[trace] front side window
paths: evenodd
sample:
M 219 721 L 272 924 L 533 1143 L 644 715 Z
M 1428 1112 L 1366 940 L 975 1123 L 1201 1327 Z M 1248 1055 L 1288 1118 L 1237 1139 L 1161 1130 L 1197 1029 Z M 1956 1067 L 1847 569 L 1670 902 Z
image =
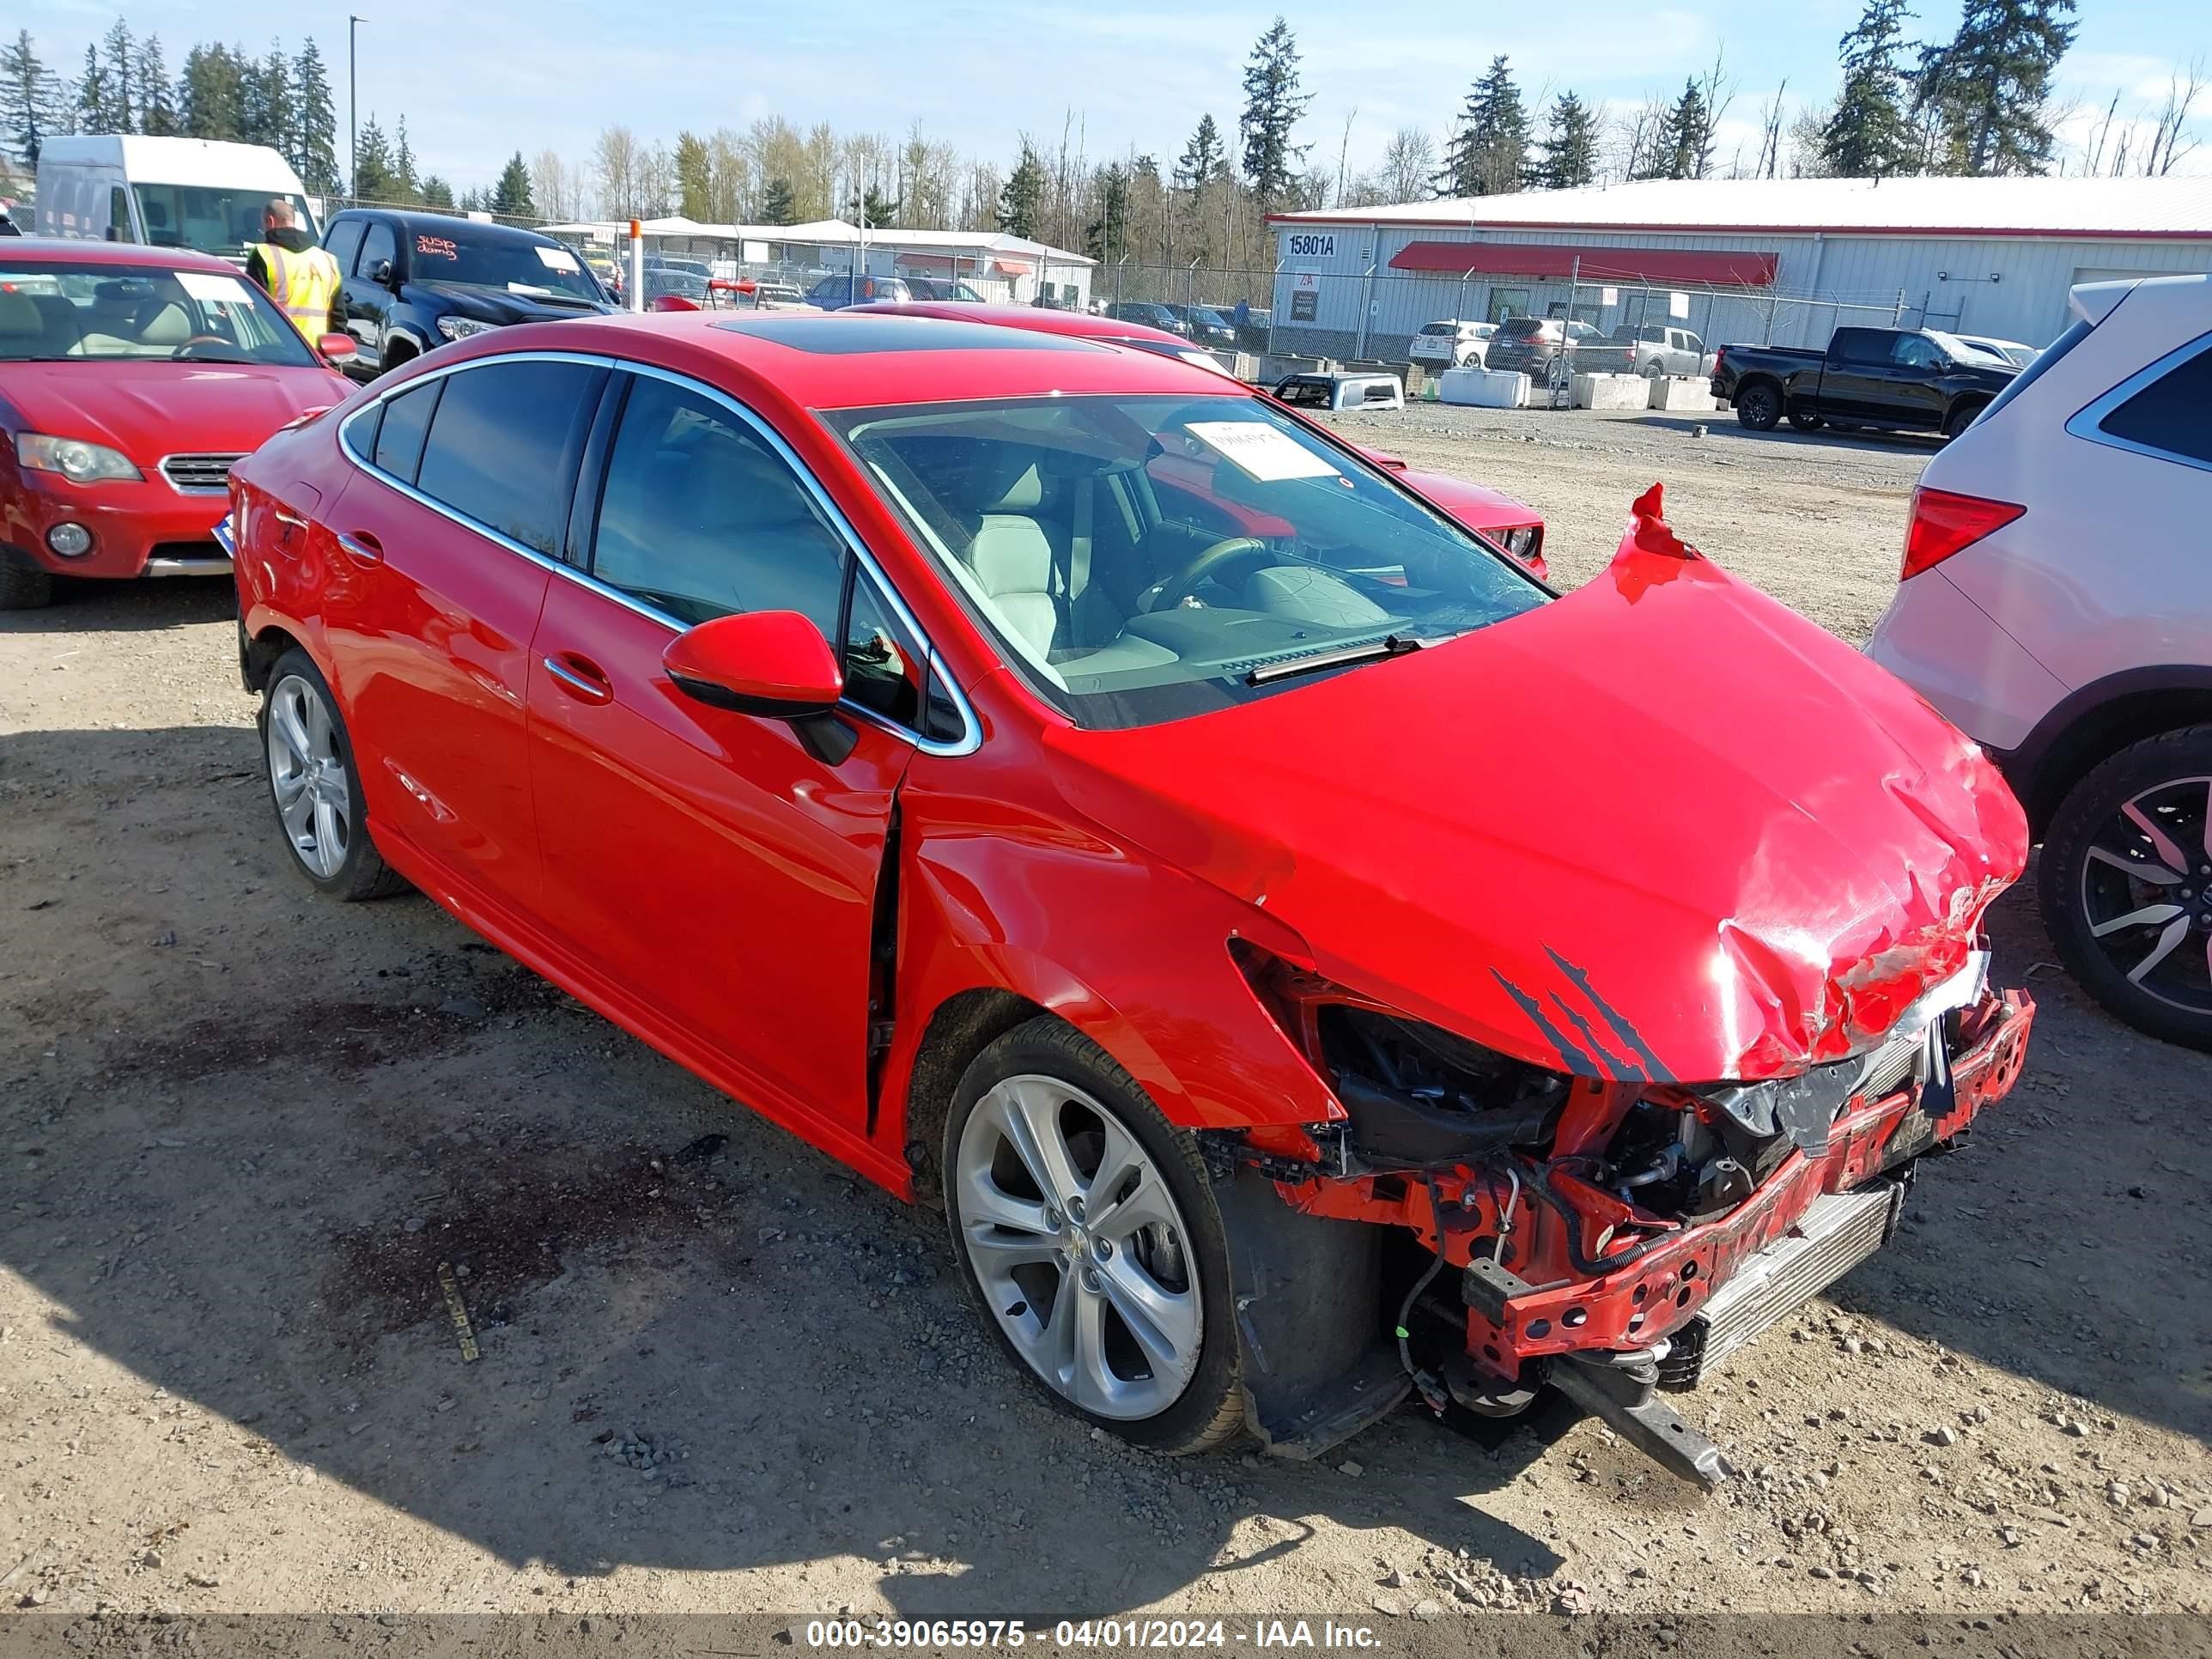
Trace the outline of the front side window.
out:
M 351 274 L 354 259 L 362 243 L 365 227 L 364 222 L 356 218 L 341 220 L 332 225 L 328 234 L 325 246 L 335 262 L 341 276 Z
M 1326 672 L 1370 672 L 1361 665 L 1501 621 L 1544 603 L 1543 592 L 1486 545 L 1370 468 L 1253 396 L 1092 395 L 835 411 L 823 417 L 1018 674 L 1079 725 L 1107 729 L 1148 725 L 1250 701 Z
M 634 377 L 606 461 L 592 551 L 592 574 L 689 626 L 736 611 L 796 611 L 817 623 L 833 647 L 837 643 L 847 550 L 793 473 L 747 422 L 699 392 L 652 377 Z
M 1899 336 L 1896 343 L 1894 360 L 1899 367 L 1915 368 L 1936 368 L 1942 358 L 1934 343 L 1914 335 Z
M 579 428 L 593 410 L 602 372 L 583 364 L 541 358 L 490 362 L 447 375 L 433 415 L 416 480 L 417 489 L 477 523 L 546 556 L 556 556 Z
M 365 235 L 356 270 L 362 276 L 374 278 L 380 264 L 397 266 L 397 241 L 392 226 L 378 220 L 370 223 Z
M 308 367 L 316 361 L 289 322 L 265 294 L 235 273 L 61 264 L 11 266 L 0 258 L 0 361 L 148 360 Z

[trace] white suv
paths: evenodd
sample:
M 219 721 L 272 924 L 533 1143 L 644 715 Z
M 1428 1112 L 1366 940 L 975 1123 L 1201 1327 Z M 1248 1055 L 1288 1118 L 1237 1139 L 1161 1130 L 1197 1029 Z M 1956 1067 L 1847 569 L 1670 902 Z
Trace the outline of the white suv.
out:
M 2075 321 L 1928 465 L 1914 495 L 1900 586 L 1867 649 L 1992 753 L 2013 783 L 2042 842 L 2039 899 L 2057 951 L 2082 985 L 2121 1019 L 2172 1041 L 2212 1048 L 2212 277 L 2197 276 L 2081 285 L 2071 294 Z
M 1410 360 L 1437 369 L 1469 366 L 1484 367 L 1488 343 L 1497 331 L 1496 324 L 1443 319 L 1426 324 L 1409 343 Z

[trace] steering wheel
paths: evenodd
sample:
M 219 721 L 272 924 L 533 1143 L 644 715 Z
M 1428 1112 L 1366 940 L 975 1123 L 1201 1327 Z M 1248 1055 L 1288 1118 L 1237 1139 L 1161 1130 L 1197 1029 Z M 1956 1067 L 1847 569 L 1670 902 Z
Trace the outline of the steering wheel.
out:
M 177 346 L 172 352 L 172 360 L 180 360 L 188 357 L 196 346 L 218 346 L 228 350 L 237 350 L 236 343 L 226 337 L 210 334 L 193 335 Z
M 1224 568 L 1237 563 L 1273 558 L 1273 552 L 1257 538 L 1239 536 L 1222 538 L 1208 545 L 1170 577 L 1157 584 L 1139 599 L 1139 611 L 1148 613 L 1172 609 L 1194 592 L 1199 585 Z

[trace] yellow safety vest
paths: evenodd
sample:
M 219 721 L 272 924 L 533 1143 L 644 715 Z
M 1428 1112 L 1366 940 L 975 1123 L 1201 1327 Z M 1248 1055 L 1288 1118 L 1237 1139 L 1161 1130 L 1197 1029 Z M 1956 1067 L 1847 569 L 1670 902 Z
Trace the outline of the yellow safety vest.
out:
M 297 330 L 312 346 L 330 330 L 332 305 L 342 278 L 335 259 L 319 246 L 290 253 L 271 243 L 253 244 L 269 276 L 270 292 Z

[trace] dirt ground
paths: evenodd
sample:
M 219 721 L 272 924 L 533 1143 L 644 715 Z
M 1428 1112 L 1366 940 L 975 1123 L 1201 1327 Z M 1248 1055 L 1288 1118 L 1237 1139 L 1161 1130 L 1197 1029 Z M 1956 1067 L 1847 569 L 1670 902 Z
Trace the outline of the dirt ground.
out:
M 1073 1425 L 1010 1370 L 960 1300 L 937 1227 L 732 1104 L 477 940 L 423 898 L 334 907 L 292 875 L 272 827 L 223 584 L 73 589 L 51 611 L 0 617 L 0 1589 L 7 1604 L 133 1617 L 167 1611 L 890 1613 L 894 1616 L 1345 1611 L 1387 1625 L 1475 1611 L 2126 1613 L 2212 1608 L 2212 1157 L 2205 1128 L 2212 1060 L 2136 1036 L 2091 1007 L 2059 972 L 2024 894 L 2008 895 L 1995 919 L 2002 981 L 2028 983 L 2042 1006 L 2027 1077 L 1962 1154 L 1926 1167 L 1897 1244 L 1744 1353 L 1685 1413 L 1729 1446 L 1745 1477 L 1710 1499 L 1672 1482 L 1596 1426 L 1549 1413 L 1477 1440 L 1407 1410 L 1318 1466 L 1149 1459 Z M 1425 407 L 1356 420 L 1362 440 L 1522 495 L 1546 513 L 1558 579 L 1586 580 L 1612 550 L 1633 494 L 1663 478 L 1674 524 L 1711 556 L 1857 641 L 1893 585 L 1905 502 L 1929 445 L 1746 435 L 1724 421 L 1476 412 Z M 482 1355 L 465 1363 L 438 1280 L 448 1262 Z

